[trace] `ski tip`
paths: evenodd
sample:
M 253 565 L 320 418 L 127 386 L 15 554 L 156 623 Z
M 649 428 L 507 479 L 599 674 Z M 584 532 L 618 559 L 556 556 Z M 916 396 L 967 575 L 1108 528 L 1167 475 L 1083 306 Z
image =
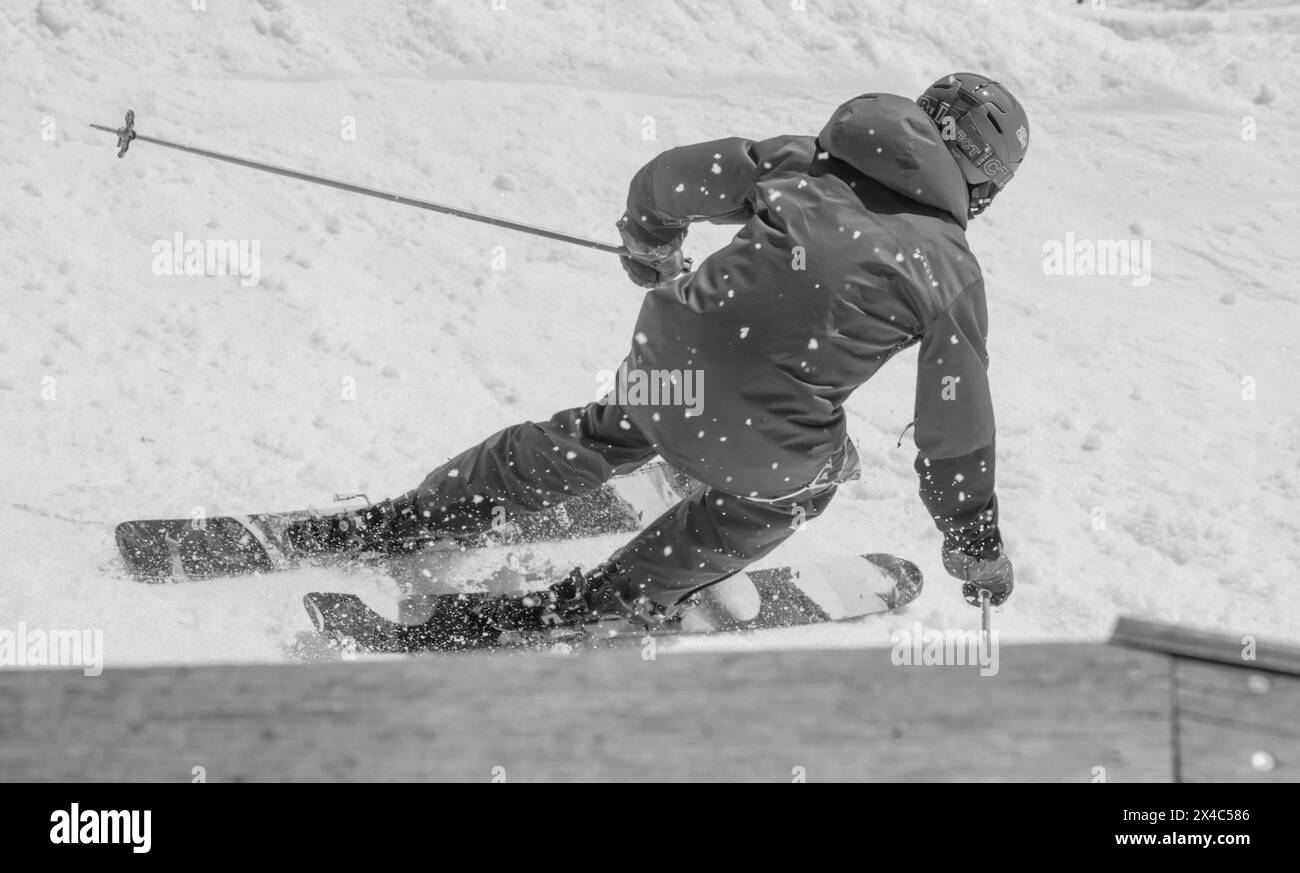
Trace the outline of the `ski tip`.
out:
M 114 539 L 125 568 L 135 580 L 145 582 L 167 582 L 173 575 L 173 564 L 166 540 L 149 522 L 133 521 L 123 521 L 114 527 Z
M 327 628 L 325 616 L 317 601 L 315 593 L 309 593 L 303 596 L 303 605 L 315 629 L 319 633 L 325 633 Z
M 899 556 L 886 553 L 873 553 L 862 555 L 865 559 L 874 564 L 889 575 L 894 581 L 894 589 L 886 601 L 890 610 L 897 609 L 908 604 L 917 598 L 923 589 L 924 581 L 923 573 L 915 563 Z
M 378 619 L 361 598 L 353 594 L 330 592 L 311 592 L 303 596 L 304 608 L 317 631 L 323 634 L 333 633 L 343 626 L 348 626 L 358 621 L 372 622 Z

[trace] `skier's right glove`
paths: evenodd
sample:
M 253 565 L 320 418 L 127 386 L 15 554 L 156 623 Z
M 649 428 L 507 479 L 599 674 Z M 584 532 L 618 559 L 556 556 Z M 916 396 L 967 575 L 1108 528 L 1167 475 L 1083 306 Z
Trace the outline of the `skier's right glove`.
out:
M 989 590 L 991 605 L 1002 605 L 1010 596 L 1014 585 L 1014 576 L 1011 562 L 1004 553 L 992 559 L 984 559 L 955 550 L 945 550 L 943 557 L 944 566 L 950 574 L 963 582 L 962 591 L 964 599 L 973 606 L 980 606 L 980 590 Z
M 661 244 L 647 244 L 633 235 L 628 216 L 624 215 L 616 224 L 628 254 L 619 256 L 623 267 L 633 282 L 640 286 L 650 288 L 675 278 L 685 270 L 685 261 L 680 246 L 685 234 L 680 235 L 670 242 Z

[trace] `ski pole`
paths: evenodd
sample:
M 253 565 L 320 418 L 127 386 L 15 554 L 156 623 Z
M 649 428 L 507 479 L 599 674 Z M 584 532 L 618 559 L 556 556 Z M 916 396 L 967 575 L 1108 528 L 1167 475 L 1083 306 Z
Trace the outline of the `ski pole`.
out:
M 139 134 L 134 128 L 134 111 L 127 110 L 124 127 L 116 128 L 90 123 L 92 128 L 114 134 L 118 137 L 118 158 L 124 157 L 132 141 L 137 140 L 229 163 L 380 199 L 509 229 L 614 254 L 627 255 L 624 248 L 588 238 L 432 202 L 269 164 Z
M 982 636 L 984 644 L 987 646 L 991 639 L 991 622 L 992 608 L 991 599 L 992 595 L 990 591 L 983 588 L 979 590 L 979 601 L 981 609 L 982 627 Z

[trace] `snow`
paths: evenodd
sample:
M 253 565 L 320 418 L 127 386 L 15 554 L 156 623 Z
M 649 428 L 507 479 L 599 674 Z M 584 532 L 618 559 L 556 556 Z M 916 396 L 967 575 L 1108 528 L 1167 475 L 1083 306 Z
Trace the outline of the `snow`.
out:
M 0 10 L 2 240 L 0 248 L 0 626 L 103 629 L 107 664 L 277 660 L 308 623 L 299 596 L 320 587 L 391 598 L 394 587 L 380 576 L 303 571 L 279 577 L 149 587 L 124 578 L 110 532 L 119 519 L 323 506 L 338 492 L 384 496 L 406 490 L 453 453 L 503 425 L 582 403 L 627 349 L 641 294 L 611 256 L 262 174 L 137 142 L 123 160 L 88 122 L 116 125 L 131 106 L 141 132 L 609 240 L 633 171 L 665 147 L 726 136 L 816 132 L 835 105 L 864 90 L 915 94 L 938 75 L 963 68 L 994 72 L 1029 106 L 1034 138 L 1024 170 L 969 233 L 987 277 L 1003 530 L 1019 576 L 1016 594 L 996 618 L 1003 642 L 1103 638 L 1120 614 L 1300 642 L 1300 407 L 1294 389 L 1297 286 L 1296 98 L 1282 76 L 1296 67 L 1300 11 L 1280 2 L 1017 2 L 787 3 L 655 4 L 654 15 L 599 2 L 383 3 L 210 2 L 202 5 L 20 0 Z M 973 626 L 978 619 L 939 564 L 939 539 L 917 498 L 910 443 L 895 447 L 913 404 L 915 350 L 892 362 L 849 405 L 865 476 L 768 561 L 891 550 L 919 561 L 928 591 L 906 614 L 857 624 L 686 644 L 728 648 L 886 645 L 892 628 Z M 152 245 L 174 237 L 260 241 L 260 284 L 245 288 L 238 276 L 154 275 Z M 1150 239 L 1152 279 L 1045 273 L 1045 246 L 1070 234 L 1081 240 Z M 697 226 L 687 246 L 698 258 L 727 239 L 726 229 Z

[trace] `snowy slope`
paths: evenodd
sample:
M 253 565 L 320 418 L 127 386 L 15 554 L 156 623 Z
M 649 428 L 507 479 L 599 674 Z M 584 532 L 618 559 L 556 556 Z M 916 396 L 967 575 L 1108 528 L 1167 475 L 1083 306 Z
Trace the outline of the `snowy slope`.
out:
M 103 629 L 109 663 L 276 659 L 305 621 L 298 595 L 319 586 L 386 593 L 382 579 L 301 573 L 278 579 L 145 587 L 122 577 L 110 526 L 123 518 L 321 506 L 339 491 L 383 496 L 409 488 L 442 459 L 500 426 L 584 402 L 624 353 L 640 295 L 609 256 L 268 176 L 139 143 L 123 161 L 87 122 L 114 124 L 133 106 L 139 131 L 609 239 L 631 174 L 661 148 L 720 136 L 815 132 L 834 105 L 863 90 L 914 94 L 943 72 L 972 68 L 998 75 L 1028 106 L 1036 138 L 1023 172 L 970 234 L 988 277 L 1003 525 L 1021 584 L 998 620 L 1005 640 L 1101 638 L 1119 613 L 1300 641 L 1300 406 L 1294 393 L 1297 269 L 1296 97 L 1282 77 L 1297 68 L 1300 9 L 1266 0 L 1108 4 L 952 0 L 849 2 L 589 2 L 361 3 L 210 0 L 205 4 L 6 0 L 0 7 L 0 447 L 0 626 Z M 914 620 L 941 628 L 975 621 L 938 564 L 938 537 L 916 496 L 910 440 L 894 445 L 911 414 L 914 355 L 899 358 L 853 400 L 851 427 L 865 460 L 865 477 L 776 557 L 889 549 L 918 559 L 931 586 L 909 614 L 859 626 L 796 631 L 728 645 L 877 645 Z M 153 275 L 151 245 L 176 235 L 261 241 L 261 281 Z M 1044 275 L 1044 242 L 1075 238 L 1151 240 L 1153 280 Z M 687 246 L 698 257 L 726 238 L 725 230 L 700 227 Z

